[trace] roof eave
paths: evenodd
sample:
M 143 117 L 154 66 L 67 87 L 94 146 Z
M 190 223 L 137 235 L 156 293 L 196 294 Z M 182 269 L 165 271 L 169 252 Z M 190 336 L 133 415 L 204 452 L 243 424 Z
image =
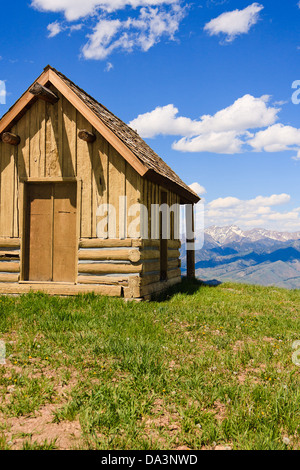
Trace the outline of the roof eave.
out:
M 14 125 L 20 118 L 32 103 L 38 99 L 34 95 L 30 93 L 30 89 L 32 88 L 32 84 L 25 92 L 14 104 L 0 119 L 0 137 L 6 131 L 10 130 Z M 49 71 L 44 71 L 38 78 L 34 83 L 38 82 L 39 83 L 44 86 L 49 82 Z
M 155 183 L 159 184 L 169 190 L 173 190 L 175 192 L 180 196 L 180 204 L 196 204 L 202 199 L 195 193 L 190 191 L 174 182 L 151 169 L 149 169 L 144 177 L 149 180 Z

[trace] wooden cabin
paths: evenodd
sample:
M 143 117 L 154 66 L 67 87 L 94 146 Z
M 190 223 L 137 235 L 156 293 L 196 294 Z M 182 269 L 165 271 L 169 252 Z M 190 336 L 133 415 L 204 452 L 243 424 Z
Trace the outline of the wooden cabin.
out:
M 133 299 L 149 299 L 151 295 L 181 281 L 178 223 L 179 213 L 171 211 L 168 240 L 162 237 L 163 216 L 160 211 L 156 228 L 151 217 L 152 204 L 184 205 L 197 203 L 199 198 L 141 138 L 136 132 L 54 68 L 47 66 L 36 81 L 0 120 L 0 294 L 16 294 L 37 291 L 60 295 L 71 295 L 90 292 Z M 194 276 L 194 261 L 193 250 L 188 251 L 188 276 Z M 120 201 L 126 205 L 130 210 L 120 210 Z M 104 236 L 98 234 L 101 227 L 105 227 Z M 153 225 L 157 236 L 151 236 Z M 135 210 L 143 206 L 148 210 Z M 109 207 L 115 208 L 111 214 Z

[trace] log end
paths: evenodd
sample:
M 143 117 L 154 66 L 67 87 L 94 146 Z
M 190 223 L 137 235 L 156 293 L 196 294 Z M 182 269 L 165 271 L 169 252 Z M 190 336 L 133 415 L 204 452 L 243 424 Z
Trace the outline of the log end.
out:
M 8 132 L 6 132 L 2 134 L 2 142 L 8 144 L 16 146 L 20 144 L 21 140 L 19 136 Z
M 78 137 L 82 140 L 88 143 L 92 143 L 96 140 L 96 136 L 92 133 L 86 130 L 82 130 L 78 132 Z

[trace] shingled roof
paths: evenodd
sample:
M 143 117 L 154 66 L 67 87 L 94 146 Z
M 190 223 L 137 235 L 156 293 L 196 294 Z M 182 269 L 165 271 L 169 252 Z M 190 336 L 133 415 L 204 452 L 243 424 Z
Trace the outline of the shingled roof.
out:
M 106 108 L 73 82 L 60 72 L 49 65 L 44 69 L 44 73 L 50 70 L 55 73 L 80 100 L 101 120 L 104 125 L 118 137 L 142 164 L 148 170 L 145 174 L 144 177 L 158 183 L 179 194 L 181 197 L 181 203 L 197 203 L 200 199 L 197 194 L 186 185 L 179 177 L 149 146 L 136 132 Z

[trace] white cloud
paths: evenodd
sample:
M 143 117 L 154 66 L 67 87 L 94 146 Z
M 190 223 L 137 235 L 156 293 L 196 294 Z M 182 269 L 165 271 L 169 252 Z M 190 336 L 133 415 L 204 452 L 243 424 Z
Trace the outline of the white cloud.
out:
M 297 155 L 293 156 L 292 159 L 298 161 L 300 160 L 300 150 L 298 150 L 297 153 Z
M 253 129 L 267 126 L 272 124 L 276 121 L 279 108 L 267 107 L 267 104 L 270 98 L 269 96 L 265 95 L 259 98 L 256 98 L 246 93 L 242 98 L 236 100 L 234 104 L 218 112 L 213 116 L 202 116 L 202 132 L 207 132 L 214 131 L 218 132 L 227 131 L 244 131 L 247 129 Z
M 105 59 L 113 50 L 116 46 L 116 42 L 112 44 L 112 39 L 121 28 L 121 22 L 118 20 L 101 20 L 97 25 L 94 30 L 93 34 L 89 36 L 89 42 L 84 46 L 83 50 L 83 54 L 85 58 L 90 59 Z
M 204 194 L 206 194 L 206 189 L 201 185 L 197 182 L 190 184 L 189 186 L 194 192 L 200 196 Z
M 214 115 L 204 115 L 198 120 L 191 120 L 190 118 L 178 116 L 179 110 L 172 104 L 162 107 L 158 107 L 152 111 L 141 115 L 129 123 L 130 126 L 138 130 L 141 136 L 146 137 L 153 137 L 160 134 L 167 135 L 179 135 L 187 137 L 203 134 L 226 132 L 244 132 L 248 129 L 252 129 L 266 127 L 276 122 L 280 108 L 270 107 L 266 106 L 271 97 L 265 95 L 259 98 L 247 94 L 238 99 L 231 105 L 224 109 L 219 111 Z
M 107 62 L 105 69 L 105 72 L 110 72 L 114 67 L 112 63 L 111 62 Z
M 48 12 L 63 12 L 68 21 L 72 21 L 92 15 L 94 15 L 98 11 L 111 13 L 129 6 L 135 9 L 139 7 L 148 6 L 154 6 L 178 4 L 178 0 L 32 0 L 31 5 L 38 10 Z
M 271 206 L 276 206 L 285 204 L 289 203 L 291 199 L 290 195 L 286 194 L 287 193 L 283 193 L 279 195 L 273 195 L 269 197 L 267 197 L 259 196 L 249 201 L 249 205 L 252 205 L 256 207 Z
M 187 117 L 180 116 L 178 108 L 171 104 L 162 107 L 158 106 L 152 111 L 139 115 L 128 124 L 144 138 L 152 138 L 158 135 L 182 136 L 182 138 L 172 144 L 172 148 L 177 151 L 198 153 L 207 152 L 222 154 L 236 154 L 251 150 L 255 152 L 274 152 L 293 151 L 297 153 L 291 158 L 300 161 L 300 129 L 280 123 L 276 123 L 281 108 L 269 104 L 271 96 L 267 95 L 256 98 L 249 94 L 245 94 L 231 105 L 217 112 L 213 115 L 203 115 L 198 119 L 193 120 Z
M 238 205 L 240 201 L 238 198 L 232 197 L 227 197 L 225 198 L 219 198 L 213 201 L 209 204 L 210 209 L 220 209 L 234 207 Z
M 74 31 L 80 31 L 83 27 L 84 25 L 81 23 L 73 25 L 72 25 L 68 28 L 70 31 L 71 34 Z
M 95 0 L 84 0 L 86 1 L 78 0 L 32 0 L 31 5 L 35 8 L 41 11 L 56 12 L 64 12 L 65 16 L 68 21 L 73 21 L 88 15 L 92 15 L 96 11 L 96 7 L 102 3 Z
M 191 139 L 187 138 L 183 138 L 178 141 L 173 143 L 172 148 L 175 150 L 185 152 L 192 152 L 196 153 L 203 152 L 208 152 L 222 154 L 234 154 L 242 152 L 243 141 L 237 137 L 236 132 L 232 131 L 230 132 L 212 132 L 201 135 Z
M 205 226 L 215 225 L 219 226 L 228 225 L 236 225 L 242 227 L 256 226 L 269 229 L 284 230 L 300 230 L 300 208 L 290 209 L 286 211 L 277 209 L 277 206 L 283 206 L 290 203 L 291 199 L 290 195 L 284 193 L 282 194 L 267 196 L 258 196 L 252 199 L 247 200 L 243 200 L 233 197 L 219 198 L 208 203 L 205 207 Z
M 250 139 L 248 142 L 253 148 L 256 151 L 276 152 L 296 149 L 300 147 L 300 129 L 295 128 L 290 126 L 286 126 L 282 124 L 275 124 L 262 131 L 257 132 L 254 138 Z
M 51 38 L 57 36 L 63 29 L 62 25 L 58 22 L 57 21 L 48 25 L 47 29 L 49 32 L 48 37 Z
M 165 36 L 172 40 L 185 13 L 184 9 L 174 6 L 169 11 L 161 10 L 157 8 L 141 8 L 139 16 L 135 18 L 130 17 L 125 21 L 106 19 L 100 20 L 94 29 L 92 34 L 89 35 L 89 41 L 83 48 L 83 54 L 86 59 L 96 59 L 101 60 L 106 58 L 115 50 L 122 50 L 127 52 L 131 52 L 135 49 L 140 49 L 143 51 L 147 51 L 157 43 Z
M 7 93 L 5 81 L 1 80 L 0 81 L 0 104 L 6 104 L 6 101 Z
M 103 60 L 116 50 L 130 52 L 136 49 L 147 51 L 156 44 L 164 37 L 173 41 L 182 19 L 185 15 L 187 7 L 181 5 L 181 0 L 58 0 L 32 0 L 31 6 L 41 11 L 63 12 L 68 23 L 82 18 L 87 19 L 86 26 L 92 31 L 88 36 L 88 41 L 82 48 L 83 56 L 87 59 Z M 64 25 L 57 21 L 48 25 L 49 37 L 54 37 L 63 30 L 78 30 L 82 28 L 82 24 L 69 26 Z M 126 10 L 121 20 L 118 14 L 120 10 Z
M 242 10 L 235 9 L 234 11 L 226 12 L 215 18 L 205 25 L 204 29 L 211 35 L 217 35 L 222 34 L 226 35 L 226 41 L 229 42 L 233 41 L 238 35 L 248 33 L 251 27 L 258 22 L 259 18 L 259 14 L 264 7 L 258 3 L 254 3 Z
M 147 138 L 152 138 L 159 134 L 166 135 L 194 135 L 199 132 L 200 122 L 198 121 L 193 121 L 189 118 L 183 117 L 176 117 L 179 111 L 172 103 L 163 107 L 158 107 L 152 111 L 144 114 L 139 115 L 136 119 L 132 120 L 129 124 L 132 128 L 137 130 L 142 137 Z
M 282 220 L 286 221 L 298 220 L 300 223 L 299 215 L 300 214 L 293 211 L 291 211 L 287 213 L 273 213 L 268 215 L 268 218 L 271 222 L 272 220 L 277 221 L 282 221 Z
M 289 102 L 284 100 L 281 100 L 273 102 L 273 105 L 276 106 L 282 106 L 288 103 Z
M 157 107 L 153 111 L 140 115 L 129 123 L 130 126 L 138 131 L 141 136 L 145 138 L 150 138 L 160 134 L 165 135 L 178 135 L 184 137 L 172 145 L 175 150 L 189 152 L 208 152 L 229 154 L 242 153 L 245 142 L 254 136 L 249 131 L 255 129 L 262 128 L 274 124 L 278 118 L 279 108 L 269 106 L 268 104 L 270 97 L 266 95 L 256 98 L 248 94 L 236 100 L 231 106 L 219 111 L 213 115 L 204 115 L 198 120 L 193 120 L 186 117 L 178 116 L 179 110 L 172 104 L 162 107 Z
M 49 30 L 48 38 L 52 38 L 57 36 L 59 34 L 64 31 L 69 31 L 69 37 L 75 31 L 79 31 L 83 28 L 83 24 L 77 24 L 69 26 L 65 22 L 61 23 L 61 22 L 56 21 L 52 23 L 50 23 L 47 27 L 48 32 Z

